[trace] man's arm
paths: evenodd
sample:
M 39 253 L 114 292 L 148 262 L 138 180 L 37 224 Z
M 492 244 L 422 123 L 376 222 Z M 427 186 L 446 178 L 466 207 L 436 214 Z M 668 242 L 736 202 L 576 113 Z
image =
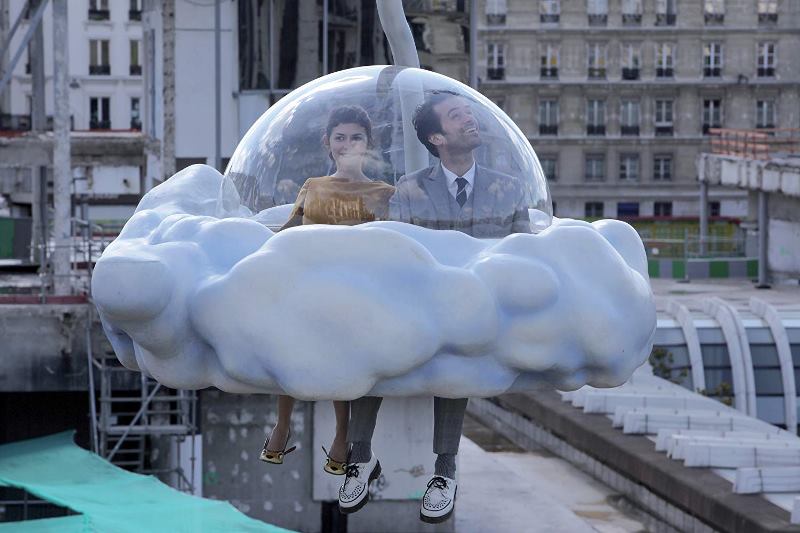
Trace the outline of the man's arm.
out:
M 408 189 L 408 183 L 405 178 L 401 178 L 396 185 L 396 190 L 389 202 L 389 219 L 395 221 L 411 223 L 410 199 Z
M 511 231 L 513 233 L 532 233 L 528 208 L 529 204 L 525 188 L 518 181 L 518 186 L 520 191 L 519 198 L 515 208 Z

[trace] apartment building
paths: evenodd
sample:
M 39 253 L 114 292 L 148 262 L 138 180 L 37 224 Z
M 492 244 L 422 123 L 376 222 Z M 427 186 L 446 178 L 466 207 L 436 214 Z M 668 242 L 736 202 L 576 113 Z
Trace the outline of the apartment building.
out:
M 696 156 L 708 148 L 709 128 L 800 128 L 800 2 L 789 0 L 480 0 L 479 32 L 480 90 L 505 110 L 528 136 L 547 174 L 558 217 L 695 217 L 699 214 Z M 750 209 L 743 191 L 711 189 L 710 215 L 746 218 Z

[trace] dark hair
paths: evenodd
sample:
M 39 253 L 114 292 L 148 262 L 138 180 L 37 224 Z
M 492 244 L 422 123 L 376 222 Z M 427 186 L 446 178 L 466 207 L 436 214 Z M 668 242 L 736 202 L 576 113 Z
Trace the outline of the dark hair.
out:
M 434 157 L 439 157 L 438 147 L 429 142 L 428 137 L 433 134 L 438 133 L 443 133 L 440 119 L 433 108 L 440 103 L 452 97 L 464 97 L 457 92 L 449 90 L 433 90 L 421 105 L 417 107 L 413 115 L 413 124 L 419 140 Z
M 329 138 L 333 129 L 337 126 L 343 124 L 355 124 L 361 126 L 365 129 L 368 147 L 372 145 L 372 127 L 370 119 L 367 113 L 362 107 L 355 105 L 347 105 L 336 107 L 330 112 L 326 128 L 326 133 Z

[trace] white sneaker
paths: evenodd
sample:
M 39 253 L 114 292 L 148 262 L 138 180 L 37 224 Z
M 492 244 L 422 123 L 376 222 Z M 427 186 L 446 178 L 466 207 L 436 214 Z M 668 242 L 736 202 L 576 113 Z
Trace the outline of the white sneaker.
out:
M 339 491 L 339 508 L 341 513 L 347 514 L 356 512 L 364 506 L 369 500 L 369 483 L 378 478 L 381 473 L 381 467 L 374 454 L 368 462 L 364 463 L 351 463 L 346 466 L 345 476 L 345 480 Z
M 456 480 L 441 476 L 433 476 L 428 483 L 427 488 L 422 500 L 420 512 L 420 518 L 423 522 L 430 523 L 438 523 L 443 522 L 450 518 L 453 512 L 457 489 L 457 485 Z

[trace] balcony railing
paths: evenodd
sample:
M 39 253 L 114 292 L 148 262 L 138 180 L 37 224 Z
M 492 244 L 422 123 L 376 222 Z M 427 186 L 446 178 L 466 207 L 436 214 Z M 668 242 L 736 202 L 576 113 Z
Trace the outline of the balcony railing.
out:
M 558 135 L 558 125 L 540 124 L 539 127 L 539 135 Z
M 503 80 L 505 75 L 505 71 L 504 67 L 499 67 L 495 68 L 487 68 L 487 76 L 489 80 Z
M 110 10 L 106 9 L 88 9 L 88 19 L 94 21 L 99 21 L 110 20 Z
M 639 72 L 640 72 L 638 68 L 622 68 L 622 80 L 639 80 Z
M 622 14 L 622 21 L 623 25 L 628 26 L 637 26 L 641 25 L 642 18 L 642 14 Z
M 558 68 L 540 68 L 540 77 L 543 79 L 558 79 Z
M 142 125 L 141 120 L 137 119 L 131 119 L 130 128 L 130 129 L 139 131 L 142 129 Z
M 89 75 L 110 75 L 111 71 L 110 65 L 89 65 Z
M 605 181 L 605 176 L 602 174 L 586 173 L 584 177 L 585 181 L 590 182 L 600 182 Z
M 757 76 L 760 77 L 774 77 L 775 75 L 775 68 L 773 67 L 759 67 L 757 70 Z
M 718 124 L 713 124 L 703 123 L 702 126 L 702 134 L 705 135 L 709 135 L 709 132 L 713 129 L 720 129 L 722 125 Z
M 775 25 L 778 21 L 778 13 L 758 13 L 758 20 L 759 24 L 764 25 Z
M 655 26 L 674 26 L 676 23 L 676 14 L 672 13 L 658 13 L 656 15 L 656 19 Z
M 504 13 L 502 14 L 486 14 L 487 20 L 487 25 L 506 25 L 506 14 Z
M 669 78 L 673 77 L 674 73 L 674 69 L 670 67 L 668 68 L 656 68 L 656 77 L 659 78 Z
M 621 135 L 626 136 L 638 136 L 640 132 L 640 127 L 637 125 L 622 125 L 620 128 Z
M 540 23 L 547 24 L 555 24 L 559 23 L 560 18 L 560 14 L 540 14 Z
M 800 129 L 789 129 L 751 130 L 710 128 L 712 153 L 762 160 L 766 160 L 777 156 L 791 154 L 800 154 Z
M 588 77 L 591 79 L 606 79 L 606 68 L 588 68 Z
M 588 124 L 587 127 L 587 135 L 594 136 L 604 136 L 606 131 L 605 125 L 596 125 Z
M 142 73 L 142 66 L 140 65 L 130 65 L 129 70 L 130 75 L 133 76 L 140 76 Z
M 132 21 L 141 21 L 142 15 L 142 11 L 140 10 L 129 10 L 129 20 Z
M 721 77 L 721 67 L 704 67 L 704 77 Z
M 105 129 L 111 129 L 111 120 L 90 120 L 89 128 L 92 130 Z
M 655 125 L 655 136 L 673 136 L 674 129 L 672 125 Z
M 721 13 L 704 13 L 704 20 L 706 25 L 723 25 L 724 21 L 725 15 Z
M 588 14 L 588 26 L 607 26 L 607 14 Z

